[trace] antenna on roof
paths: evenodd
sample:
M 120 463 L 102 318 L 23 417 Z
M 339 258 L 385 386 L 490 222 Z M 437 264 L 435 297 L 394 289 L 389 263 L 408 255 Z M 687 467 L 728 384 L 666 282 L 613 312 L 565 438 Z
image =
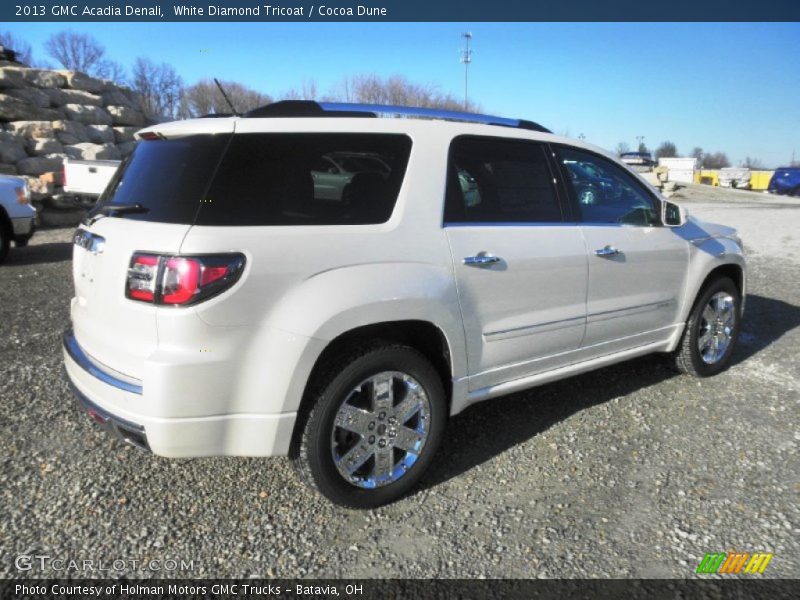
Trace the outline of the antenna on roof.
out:
M 213 80 L 219 89 L 223 96 L 223 97 L 229 106 L 234 116 L 240 116 L 240 114 L 235 108 L 233 104 L 220 83 L 215 77 Z

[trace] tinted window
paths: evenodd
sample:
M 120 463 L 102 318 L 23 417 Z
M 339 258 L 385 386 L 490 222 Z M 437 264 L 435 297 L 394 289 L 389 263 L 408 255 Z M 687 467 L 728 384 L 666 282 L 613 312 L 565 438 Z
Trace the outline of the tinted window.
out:
M 407 136 L 388 134 L 238 134 L 234 136 L 197 217 L 197 225 L 320 225 L 381 223 L 388 220 L 394 208 L 407 165 L 411 143 Z M 320 172 L 324 165 L 333 166 L 337 156 L 364 159 L 348 161 L 349 170 L 336 173 Z M 375 163 L 386 165 L 383 171 L 376 172 L 373 167 Z
M 169 140 L 139 141 L 131 156 L 123 162 L 98 203 L 98 208 L 106 203 L 123 204 L 140 204 L 146 208 L 147 212 L 120 215 L 128 219 L 187 224 L 192 223 L 210 179 L 229 139 L 230 135 L 200 135 Z
M 452 142 L 445 222 L 463 222 L 503 223 L 508 222 L 548 222 L 561 221 L 562 217 L 551 174 L 544 149 L 540 144 L 525 142 L 475 138 L 460 138 Z
M 654 199 L 640 183 L 636 181 L 633 175 L 618 165 L 597 155 L 570 148 L 561 148 L 557 153 L 568 175 L 567 179 L 578 205 L 582 222 L 643 225 L 642 226 L 657 224 L 659 220 Z

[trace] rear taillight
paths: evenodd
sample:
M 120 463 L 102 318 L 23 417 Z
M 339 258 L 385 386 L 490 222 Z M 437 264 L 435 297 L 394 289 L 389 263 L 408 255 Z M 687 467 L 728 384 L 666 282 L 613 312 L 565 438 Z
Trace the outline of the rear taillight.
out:
M 135 253 L 131 260 L 126 285 L 126 297 L 133 300 L 163 305 L 184 306 L 197 303 L 219 294 L 232 286 L 238 279 L 244 267 L 245 257 L 241 254 L 208 255 L 202 256 L 167 256 L 144 253 Z

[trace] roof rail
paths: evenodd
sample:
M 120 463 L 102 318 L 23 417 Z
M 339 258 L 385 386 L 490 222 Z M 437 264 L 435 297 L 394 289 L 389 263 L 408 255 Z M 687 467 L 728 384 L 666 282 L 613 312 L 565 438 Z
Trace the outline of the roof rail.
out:
M 272 117 L 369 117 L 387 116 L 417 117 L 494 125 L 532 130 L 547 133 L 553 133 L 548 129 L 532 121 L 507 118 L 489 115 L 432 108 L 412 107 L 392 105 L 304 101 L 287 100 L 274 103 L 247 112 L 243 116 L 247 118 Z

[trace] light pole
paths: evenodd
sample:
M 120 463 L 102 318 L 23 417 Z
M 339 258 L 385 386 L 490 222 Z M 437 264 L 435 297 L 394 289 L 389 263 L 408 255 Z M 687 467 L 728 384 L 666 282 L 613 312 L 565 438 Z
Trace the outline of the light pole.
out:
M 461 52 L 461 61 L 464 65 L 465 69 L 464 76 L 464 110 L 468 111 L 468 71 L 469 65 L 472 61 L 472 51 L 470 48 L 470 42 L 473 36 L 471 32 L 465 32 L 461 35 L 465 40 L 465 47 Z
M 640 150 L 643 145 L 643 142 L 645 138 L 645 136 L 643 136 L 639 135 L 641 136 L 636 136 L 637 144 L 637 151 L 641 151 Z

